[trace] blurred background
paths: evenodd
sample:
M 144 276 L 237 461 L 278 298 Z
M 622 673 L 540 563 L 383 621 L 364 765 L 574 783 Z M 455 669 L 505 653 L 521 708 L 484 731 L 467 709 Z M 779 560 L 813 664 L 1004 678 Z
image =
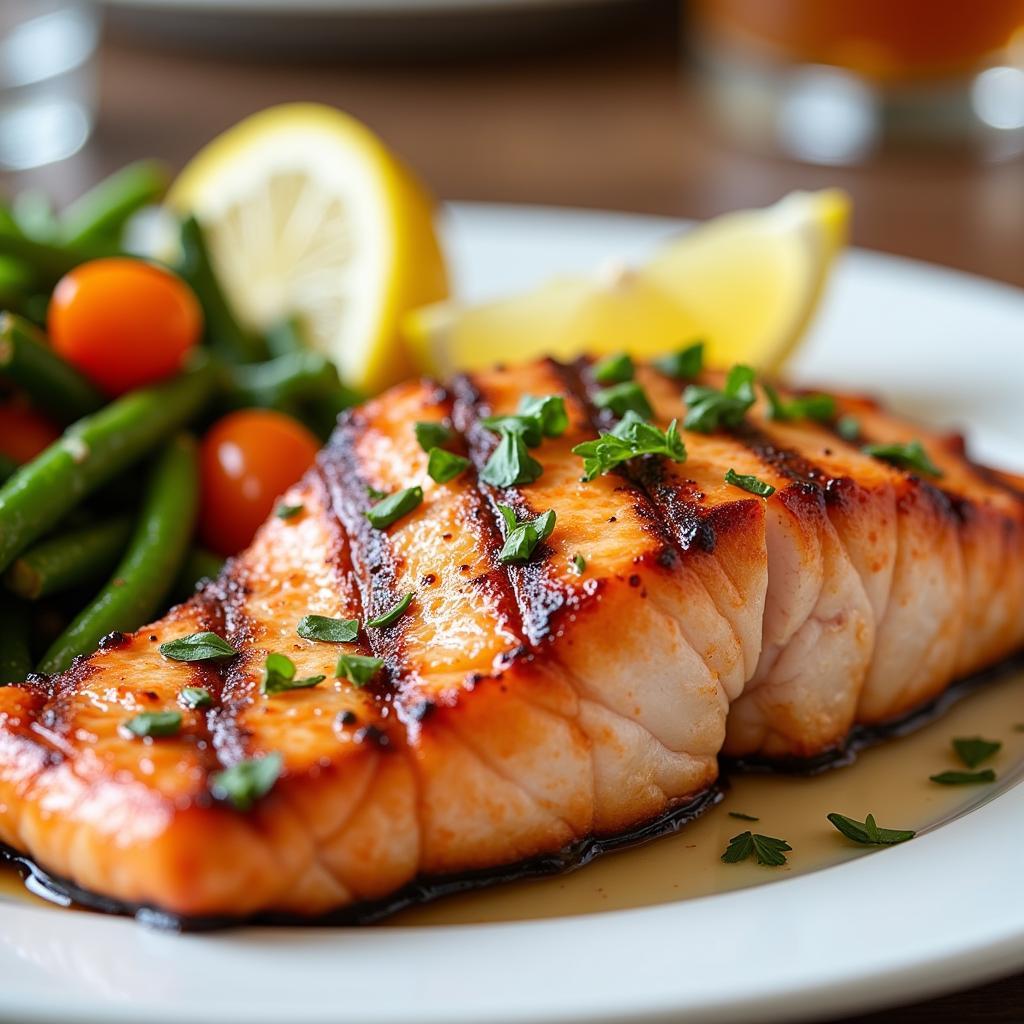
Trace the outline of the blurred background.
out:
M 854 242 L 1024 285 L 1024 0 L 416 0 L 108 0 L 100 5 L 69 0 L 5 0 L 0 6 L 0 184 L 7 192 L 44 189 L 63 202 L 126 161 L 149 154 L 179 166 L 211 137 L 252 111 L 285 100 L 312 99 L 336 104 L 366 121 L 411 163 L 440 197 L 599 207 L 703 218 L 735 207 L 768 204 L 790 189 L 841 185 L 855 197 Z

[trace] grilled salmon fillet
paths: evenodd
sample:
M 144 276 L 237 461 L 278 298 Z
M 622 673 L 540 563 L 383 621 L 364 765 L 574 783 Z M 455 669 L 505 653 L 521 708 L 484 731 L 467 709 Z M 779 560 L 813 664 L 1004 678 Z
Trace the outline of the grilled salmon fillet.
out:
M 191 600 L 133 635 L 114 635 L 66 673 L 0 689 L 0 840 L 73 885 L 123 903 L 190 917 L 319 914 L 388 899 L 419 880 L 501 868 L 594 838 L 620 835 L 694 803 L 715 784 L 720 757 L 811 758 L 841 746 L 854 726 L 897 720 L 940 694 L 952 683 L 1024 647 L 1024 490 L 1019 479 L 974 465 L 957 437 L 929 436 L 862 399 L 838 398 L 838 412 L 858 419 L 860 438 L 847 442 L 830 422 L 773 419 L 759 402 L 734 429 L 684 434 L 686 461 L 645 456 L 585 483 L 574 446 L 613 426 L 588 363 L 544 362 L 437 383 L 410 382 L 345 415 L 316 467 L 283 498 L 300 513 L 267 521 L 251 546 Z M 563 397 L 568 426 L 530 451 L 544 472 L 529 483 L 500 489 L 480 477 L 499 440 L 484 418 L 514 413 L 523 395 Z M 273 788 L 246 811 L 219 800 L 211 780 L 228 766 L 274 755 L 284 766 Z M 443 485 L 432 482 L 414 423 L 447 423 L 470 468 Z M 522 564 L 498 559 L 507 528 L 501 505 L 523 522 L 554 509 L 555 528 Z M 175 663 L 160 654 L 160 644 L 199 631 L 217 632 L 239 652 L 220 662 Z M 686 416 L 681 383 L 641 366 L 636 373 L 660 429 Z M 904 443 L 919 438 L 942 475 L 934 479 L 864 453 L 864 442 Z M 324 675 L 317 686 L 267 696 L 259 688 L 267 654 L 286 654 L 301 677 Z M 365 516 L 375 497 L 414 484 L 423 486 L 423 503 L 383 530 Z M 352 643 L 327 643 L 299 638 L 295 625 L 307 614 L 365 623 Z M 135 714 L 168 710 L 183 714 L 177 735 L 139 739 L 124 731 Z M 339 653 L 380 658 L 384 668 L 365 686 L 334 677 Z M 728 469 L 776 488 L 767 499 L 725 481 Z M 199 685 L 213 696 L 209 709 L 183 708 L 181 691 Z M 412 594 L 407 612 L 379 629 L 364 625 Z

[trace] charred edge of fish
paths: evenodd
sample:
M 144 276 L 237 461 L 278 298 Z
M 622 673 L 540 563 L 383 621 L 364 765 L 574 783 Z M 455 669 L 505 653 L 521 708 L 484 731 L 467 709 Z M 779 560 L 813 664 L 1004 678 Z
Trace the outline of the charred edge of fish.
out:
M 787 758 L 781 759 L 750 757 L 737 758 L 721 757 L 722 770 L 754 774 L 781 774 L 811 776 L 853 763 L 861 752 L 889 740 L 908 735 L 930 724 L 942 716 L 953 706 L 983 686 L 1024 669 L 1024 651 L 989 668 L 956 681 L 936 697 L 899 717 L 884 723 L 854 726 L 842 744 L 830 750 L 808 758 Z
M 398 565 L 386 531 L 376 530 L 366 519 L 364 513 L 370 505 L 365 492 L 365 482 L 354 450 L 358 430 L 367 425 L 352 416 L 334 431 L 326 457 L 319 460 L 316 468 L 326 497 L 325 514 L 334 519 L 348 540 L 347 548 L 363 614 L 367 617 L 383 613 L 394 606 L 404 595 L 398 592 L 396 585 Z M 390 667 L 403 664 L 401 649 L 405 626 L 401 623 L 396 629 L 366 631 L 367 641 L 373 654 L 384 659 Z M 390 670 L 377 674 L 367 689 L 380 697 L 393 692 L 395 672 Z
M 783 476 L 813 493 L 822 494 L 836 478 L 795 450 L 776 443 L 770 435 L 746 422 L 732 431 L 732 435 L 764 464 Z
M 247 924 L 316 927 L 373 923 L 411 907 L 427 904 L 448 896 L 516 881 L 546 877 L 575 871 L 603 855 L 627 849 L 677 831 L 725 798 L 726 784 L 715 784 L 697 797 L 629 830 L 611 837 L 590 837 L 571 844 L 556 853 L 535 857 L 509 865 L 456 874 L 418 879 L 384 900 L 362 902 L 312 918 L 294 914 L 262 913 L 246 918 L 181 916 L 147 905 L 129 903 L 105 897 L 48 872 L 27 857 L 0 843 L 0 859 L 18 868 L 28 889 L 38 896 L 65 907 L 74 905 L 105 914 L 134 917 L 142 925 L 178 932 L 199 932 L 219 930 Z

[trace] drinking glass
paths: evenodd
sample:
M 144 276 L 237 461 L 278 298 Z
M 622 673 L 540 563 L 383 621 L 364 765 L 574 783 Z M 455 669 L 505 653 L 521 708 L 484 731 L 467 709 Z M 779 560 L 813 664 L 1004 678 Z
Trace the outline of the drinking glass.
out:
M 63 159 L 78 150 L 88 139 L 95 118 L 97 95 L 94 58 L 99 36 L 99 13 L 92 3 L 81 0 L 0 0 L 0 170 L 21 170 Z
M 1014 157 L 1024 151 L 1024 0 L 691 0 L 689 6 L 693 42 L 713 106 L 721 122 L 737 137 L 762 149 L 774 149 L 809 161 L 827 163 L 857 162 L 884 148 L 961 148 L 992 158 Z

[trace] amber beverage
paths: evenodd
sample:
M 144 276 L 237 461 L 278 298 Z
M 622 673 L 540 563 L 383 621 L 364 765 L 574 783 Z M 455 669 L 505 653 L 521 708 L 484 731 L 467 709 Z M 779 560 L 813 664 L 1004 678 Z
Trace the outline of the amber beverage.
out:
M 749 107 L 746 120 L 766 134 L 774 127 L 774 142 L 810 159 L 828 159 L 828 141 L 835 143 L 835 162 L 862 157 L 871 151 L 900 141 L 953 143 L 970 146 L 987 140 L 1012 152 L 1024 127 L 1024 0 L 693 0 L 689 6 L 694 45 L 725 119 L 742 130 L 744 103 Z M 801 132 L 792 119 L 801 115 L 817 128 L 827 122 L 830 128 L 821 153 L 799 152 Z M 836 127 L 844 107 L 851 130 L 846 141 Z

